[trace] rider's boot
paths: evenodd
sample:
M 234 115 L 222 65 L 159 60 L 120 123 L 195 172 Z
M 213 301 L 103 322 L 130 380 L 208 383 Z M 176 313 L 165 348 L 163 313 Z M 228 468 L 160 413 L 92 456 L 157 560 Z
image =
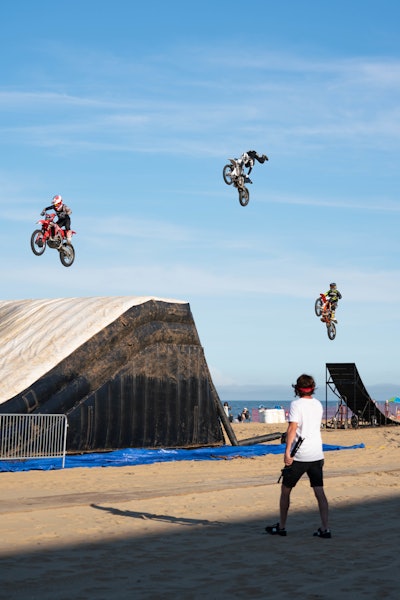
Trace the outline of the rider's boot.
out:
M 337 321 L 335 317 L 335 313 L 333 310 L 331 314 L 331 320 L 336 323 L 337 323 Z
M 70 230 L 67 230 L 66 235 L 66 239 L 68 244 L 71 244 L 72 234 Z

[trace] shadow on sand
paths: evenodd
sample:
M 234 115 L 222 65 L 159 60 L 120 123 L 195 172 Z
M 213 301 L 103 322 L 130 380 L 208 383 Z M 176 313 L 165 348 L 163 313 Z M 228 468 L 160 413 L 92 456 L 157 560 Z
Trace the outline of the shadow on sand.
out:
M 9 556 L 3 546 L 0 562 L 2 577 L 0 598 L 27 600 L 108 599 L 163 600 L 232 599 L 263 599 L 308 598 L 326 600 L 349 599 L 355 597 L 397 599 L 399 592 L 397 578 L 399 526 L 398 521 L 399 494 L 391 499 L 377 502 L 367 500 L 362 504 L 349 504 L 333 507 L 331 512 L 332 540 L 324 540 L 312 537 L 313 528 L 318 525 L 314 505 L 310 511 L 293 511 L 289 517 L 287 538 L 268 536 L 264 531 L 265 525 L 277 515 L 266 512 L 266 518 L 243 522 L 233 519 L 224 523 L 123 510 L 111 506 L 91 505 L 108 526 L 110 516 L 123 516 L 132 519 L 132 533 L 123 537 L 118 536 L 100 541 L 38 549 Z M 146 534 L 143 527 L 135 533 L 141 519 L 157 521 Z

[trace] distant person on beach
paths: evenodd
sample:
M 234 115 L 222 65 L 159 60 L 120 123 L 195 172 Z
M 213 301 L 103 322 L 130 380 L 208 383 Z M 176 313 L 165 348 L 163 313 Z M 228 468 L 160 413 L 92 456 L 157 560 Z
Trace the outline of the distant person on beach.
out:
M 389 402 L 387 399 L 385 402 L 385 416 L 387 419 L 390 415 Z
M 239 422 L 244 422 L 248 420 L 250 420 L 250 413 L 248 409 L 247 407 L 243 408 L 242 412 L 238 414 L 237 418 Z
M 322 403 L 312 396 L 316 387 L 314 379 L 310 375 L 302 374 L 293 386 L 295 394 L 298 398 L 291 402 L 289 413 L 289 422 L 286 434 L 286 445 L 284 457 L 285 467 L 282 471 L 282 482 L 280 500 L 280 521 L 274 525 L 265 527 L 267 534 L 287 536 L 286 524 L 290 503 L 290 497 L 292 490 L 306 472 L 317 500 L 321 522 L 321 527 L 312 535 L 322 538 L 331 538 L 331 532 L 328 526 L 328 503 L 323 486 L 323 470 L 324 458 L 321 434 L 321 424 L 323 413 Z M 294 457 L 290 454 L 299 437 L 304 439 Z
M 330 289 L 326 292 L 325 296 L 327 296 L 331 303 L 331 319 L 336 322 L 335 317 L 335 312 L 337 308 L 338 302 L 343 297 L 337 288 L 337 287 L 336 283 L 330 283 Z
M 233 417 L 231 413 L 231 406 L 229 406 L 228 402 L 225 401 L 223 405 L 224 411 L 230 422 L 232 422 L 233 421 Z

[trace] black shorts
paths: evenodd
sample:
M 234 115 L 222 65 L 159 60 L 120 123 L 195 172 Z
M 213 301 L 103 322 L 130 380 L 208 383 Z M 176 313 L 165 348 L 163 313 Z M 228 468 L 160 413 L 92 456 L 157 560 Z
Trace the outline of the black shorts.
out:
M 286 467 L 283 474 L 282 484 L 286 487 L 291 488 L 295 487 L 297 483 L 305 472 L 308 475 L 311 487 L 323 487 L 323 471 L 324 459 L 320 460 L 311 462 L 306 462 L 294 461 L 290 467 Z

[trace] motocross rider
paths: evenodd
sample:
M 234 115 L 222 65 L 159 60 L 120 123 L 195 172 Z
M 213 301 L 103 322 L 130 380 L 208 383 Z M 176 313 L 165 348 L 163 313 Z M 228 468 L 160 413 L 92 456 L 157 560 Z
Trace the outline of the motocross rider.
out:
M 55 195 L 52 200 L 52 205 L 44 208 L 41 214 L 43 216 L 47 210 L 55 209 L 57 217 L 57 223 L 60 228 L 65 227 L 67 243 L 71 243 L 72 234 L 71 229 L 70 215 L 72 214 L 72 210 L 65 204 L 63 202 L 63 198 L 59 195 Z
M 238 164 L 241 168 L 243 166 L 248 168 L 248 173 L 244 175 L 246 183 L 252 183 L 249 177 L 250 174 L 254 165 L 254 160 L 256 160 L 262 164 L 266 161 L 268 161 L 268 157 L 264 154 L 260 156 L 255 150 L 250 150 L 242 154 L 241 158 L 238 160 Z
M 335 319 L 335 313 L 339 299 L 343 298 L 342 297 L 341 293 L 337 289 L 336 283 L 330 283 L 330 289 L 326 292 L 325 296 L 330 300 L 331 304 L 331 319 L 337 323 Z

